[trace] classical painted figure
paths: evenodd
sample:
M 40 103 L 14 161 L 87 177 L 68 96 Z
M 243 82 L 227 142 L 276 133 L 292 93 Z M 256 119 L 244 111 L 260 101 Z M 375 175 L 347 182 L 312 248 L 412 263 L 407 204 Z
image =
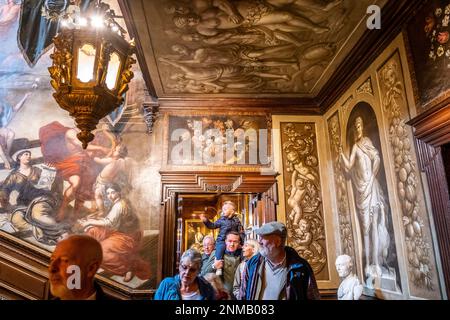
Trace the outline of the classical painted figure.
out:
M 203 239 L 205 235 L 202 232 L 200 227 L 198 227 L 196 228 L 195 239 L 195 243 L 197 243 L 201 245 L 202 246 Z
M 11 157 L 11 151 L 15 136 L 14 130 L 9 127 L 9 123 L 17 112 L 21 109 L 28 98 L 31 94 L 31 92 L 27 92 L 19 102 L 13 106 L 11 106 L 4 101 L 0 102 L 0 158 L 3 160 L 5 169 L 11 169 L 14 162 Z
M 150 265 L 139 256 L 139 251 L 141 247 L 142 232 L 140 228 L 139 218 L 134 214 L 128 201 L 121 197 L 121 188 L 116 184 L 111 184 L 106 187 L 107 197 L 113 204 L 110 210 L 105 217 L 89 217 L 78 220 L 79 224 L 87 234 L 98 240 L 101 244 L 103 252 L 103 260 L 102 267 L 108 271 L 116 275 L 123 276 L 123 281 L 128 282 L 132 280 L 135 275 L 142 280 L 150 278 Z
M 241 89 L 249 86 L 253 88 L 262 86 L 267 79 L 290 80 L 290 76 L 260 71 L 254 67 L 245 67 L 238 65 L 216 63 L 205 67 L 199 65 L 193 66 L 188 64 L 170 60 L 160 56 L 160 61 L 180 69 L 182 73 L 173 74 L 171 78 L 196 91 L 205 93 L 210 92 L 218 92 L 224 88 L 235 89 Z
M 58 171 L 58 175 L 68 182 L 68 186 L 64 189 L 62 202 L 56 219 L 59 221 L 80 217 L 82 208 L 85 201 L 90 201 L 94 200 L 94 190 L 93 186 L 100 171 L 101 167 L 94 161 L 95 155 L 102 155 L 108 157 L 111 149 L 97 144 L 95 139 L 87 148 L 86 150 L 82 149 L 81 143 L 76 136 L 80 129 L 66 127 L 57 121 L 54 121 L 40 128 L 39 133 L 39 138 L 41 142 L 41 148 L 45 163 L 51 163 Z M 75 199 L 73 214 L 69 214 L 71 211 L 69 204 Z
M 339 300 L 359 300 L 363 290 L 363 286 L 361 285 L 359 280 L 357 276 L 353 272 L 353 266 L 351 257 L 347 255 L 341 255 L 337 257 L 335 264 L 339 277 L 343 279 L 338 289 L 337 295 Z
M 105 216 L 105 208 L 106 186 L 113 183 L 118 183 L 121 187 L 123 189 L 128 186 L 128 182 L 130 165 L 130 159 L 128 156 L 128 150 L 126 146 L 122 144 L 117 144 L 109 157 L 93 157 L 96 163 L 104 166 L 97 177 L 94 186 L 94 192 L 97 214 L 99 216 Z
M 380 167 L 380 159 L 378 150 L 375 148 L 369 137 L 364 136 L 363 129 L 363 121 L 361 117 L 357 117 L 354 122 L 355 136 L 355 142 L 351 151 L 350 157 L 346 157 L 341 149 L 340 158 L 346 171 L 350 173 L 352 179 L 355 195 L 355 203 L 360 223 L 360 227 L 363 235 L 365 262 L 365 273 L 367 277 L 380 277 L 382 272 L 381 266 L 386 263 L 390 238 L 386 228 L 386 215 L 383 191 L 377 179 L 377 177 Z
M 273 37 L 296 44 L 298 44 L 298 40 L 289 33 L 310 30 L 316 33 L 323 33 L 329 31 L 329 28 L 320 26 L 312 22 L 308 19 L 281 9 L 263 1 L 249 0 L 235 2 L 231 2 L 224 0 L 195 0 L 193 3 L 194 12 L 179 14 L 174 15 L 174 24 L 179 28 L 193 27 L 200 35 L 211 36 L 217 35 L 221 30 L 234 29 L 240 27 L 264 27 L 268 29 L 264 33 L 272 33 Z
M 57 222 L 56 215 L 58 207 L 57 194 L 58 183 L 51 183 L 52 190 L 38 187 L 42 174 L 42 170 L 31 165 L 31 151 L 25 150 L 18 153 L 16 157 L 16 166 L 2 183 L 0 187 L 0 209 L 11 211 L 11 224 L 16 231 L 31 231 L 35 239 L 40 242 L 49 245 L 54 245 L 61 239 L 67 235 L 70 230 L 68 225 Z M 10 203 L 10 196 L 13 191 L 17 192 L 16 204 Z
M 16 0 L 7 0 L 5 4 L 0 5 L 0 37 L 3 38 L 8 35 L 14 24 L 17 20 L 20 12 L 20 3 Z

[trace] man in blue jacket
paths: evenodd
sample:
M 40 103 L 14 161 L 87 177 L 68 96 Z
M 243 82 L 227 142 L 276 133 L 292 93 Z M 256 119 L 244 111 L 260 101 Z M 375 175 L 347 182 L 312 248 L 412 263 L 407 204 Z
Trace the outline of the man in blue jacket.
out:
M 287 236 L 287 231 L 285 225 L 279 222 L 269 222 L 254 232 L 260 236 L 260 253 L 252 257 L 247 263 L 244 269 L 242 282 L 240 290 L 240 297 L 244 300 L 305 300 L 320 299 L 320 295 L 312 268 L 305 259 L 301 258 L 294 249 L 285 245 Z

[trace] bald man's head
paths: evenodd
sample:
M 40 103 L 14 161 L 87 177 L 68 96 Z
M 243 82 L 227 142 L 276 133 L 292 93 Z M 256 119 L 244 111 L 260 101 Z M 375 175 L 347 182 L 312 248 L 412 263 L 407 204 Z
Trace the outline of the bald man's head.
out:
M 50 288 L 53 295 L 62 299 L 85 299 L 94 292 L 94 278 L 96 273 L 102 262 L 102 249 L 100 243 L 93 238 L 85 235 L 73 235 L 68 238 L 63 240 L 58 243 L 51 257 L 49 268 Z
M 83 258 L 91 261 L 94 260 L 98 261 L 101 263 L 103 259 L 103 254 L 101 244 L 97 240 L 92 237 L 85 235 L 73 235 L 59 242 L 57 246 L 66 245 L 73 248 L 74 250 L 82 252 Z

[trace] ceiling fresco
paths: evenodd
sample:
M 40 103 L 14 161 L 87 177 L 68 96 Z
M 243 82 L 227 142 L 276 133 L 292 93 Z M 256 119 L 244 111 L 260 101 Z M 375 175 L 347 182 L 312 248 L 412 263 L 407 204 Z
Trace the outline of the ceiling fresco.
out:
M 315 97 L 366 29 L 367 7 L 374 1 L 362 0 L 207 0 L 156 0 L 152 1 L 127 1 L 150 73 L 158 97 L 169 97 L 205 95 L 232 97 L 250 96 L 254 97 L 269 96 Z M 380 6 L 387 1 L 379 1 Z

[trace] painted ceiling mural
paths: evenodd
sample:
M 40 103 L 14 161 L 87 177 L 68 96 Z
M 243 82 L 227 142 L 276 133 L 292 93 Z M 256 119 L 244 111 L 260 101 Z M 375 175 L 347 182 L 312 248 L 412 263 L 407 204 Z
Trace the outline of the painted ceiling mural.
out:
M 134 68 L 135 77 L 132 81 L 124 103 L 118 110 L 101 120 L 94 141 L 84 151 L 76 137 L 77 130 L 74 126 L 74 120 L 63 110 L 58 107 L 53 97 L 47 68 L 51 66 L 50 51 L 43 54 L 34 66 L 30 67 L 19 49 L 17 41 L 21 1 L 0 0 L 0 112 L 0 230 L 11 234 L 28 242 L 32 250 L 36 246 L 52 251 L 59 240 L 73 233 L 89 234 L 100 240 L 104 253 L 104 260 L 99 273 L 104 276 L 133 289 L 148 289 L 156 286 L 156 258 L 159 220 L 158 215 L 159 193 L 152 182 L 159 177 L 156 170 L 149 166 L 150 148 L 141 142 L 148 140 L 147 129 L 141 113 L 144 85 L 139 67 Z M 120 12 L 116 0 L 108 2 L 116 13 Z
M 157 95 L 208 94 L 280 94 L 309 96 L 316 94 L 361 35 L 366 26 L 365 15 L 369 1 L 341 0 L 194 0 L 157 0 L 142 3 L 146 14 L 157 69 L 151 70 L 153 82 L 159 78 L 161 83 L 155 86 L 161 90 Z

